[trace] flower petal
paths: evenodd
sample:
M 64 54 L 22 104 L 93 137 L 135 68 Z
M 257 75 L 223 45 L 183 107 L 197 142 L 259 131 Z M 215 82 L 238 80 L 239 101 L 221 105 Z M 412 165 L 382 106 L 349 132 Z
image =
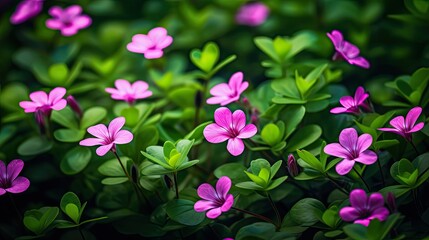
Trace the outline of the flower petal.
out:
M 345 56 L 346 54 L 346 57 L 352 59 L 358 57 L 359 53 L 360 53 L 359 48 L 352 44 L 346 41 L 344 41 L 342 51 Z
M 61 99 L 61 100 L 52 105 L 51 108 L 58 111 L 59 110 L 60 110 L 64 109 L 67 105 L 67 101 L 65 99 Z
M 7 179 L 7 169 L 5 164 L 1 159 L 0 161 L 0 181 Z
M 54 30 L 58 30 L 62 28 L 63 26 L 63 22 L 61 20 L 57 19 L 47 19 L 45 23 L 46 27 Z
M 113 137 L 117 136 L 116 135 L 124 125 L 125 123 L 125 118 L 123 117 L 118 117 L 114 119 L 110 122 L 110 123 L 108 127 L 109 135 L 109 136 Z
M 215 207 L 215 206 L 214 202 L 205 200 L 198 200 L 194 205 L 194 210 L 197 212 L 202 212 L 206 211 Z
M 166 36 L 165 38 L 156 44 L 156 46 L 158 49 L 162 49 L 167 47 L 172 44 L 173 40 L 174 39 L 170 36 Z
M 405 125 L 407 130 L 412 128 L 416 122 L 422 111 L 422 108 L 420 107 L 413 107 L 408 113 L 405 120 Z
M 115 84 L 116 88 L 120 91 L 118 92 L 125 93 L 130 92 L 132 88 L 131 89 L 131 85 L 129 81 L 122 79 L 117 79 L 114 84 Z
M 367 207 L 369 207 L 371 212 L 378 208 L 383 207 L 384 205 L 384 198 L 382 194 L 377 192 L 376 193 L 372 193 L 368 198 Z
M 119 144 L 126 144 L 132 141 L 133 139 L 133 135 L 130 131 L 126 130 L 121 130 L 117 132 L 114 137 L 114 143 Z
M 351 205 L 359 211 L 361 211 L 365 209 L 367 204 L 367 196 L 365 191 L 361 189 L 354 189 L 350 194 L 350 201 Z
M 145 46 L 141 44 L 139 44 L 135 42 L 130 42 L 132 43 L 128 43 L 126 47 L 128 51 L 138 53 L 142 53 L 142 54 L 146 52 L 148 48 Z
M 221 211 L 224 212 L 229 211 L 232 206 L 234 203 L 234 198 L 232 194 L 228 194 L 225 199 L 226 199 L 224 203 L 221 207 Z
M 102 145 L 104 141 L 103 139 L 97 138 L 86 138 L 88 139 L 81 140 L 79 143 L 79 145 L 84 146 L 89 146 Z
M 105 91 L 108 93 L 112 94 L 113 96 L 113 94 L 118 95 L 121 93 L 116 89 L 114 88 L 105 88 Z
M 131 89 L 136 93 L 141 93 L 146 92 L 149 87 L 148 83 L 145 82 L 140 80 L 135 81 L 131 86 Z
M 367 227 L 369 225 L 370 221 L 371 220 L 367 218 L 365 219 L 359 219 L 353 222 L 356 224 L 360 224 Z
M 220 207 L 216 208 L 214 208 L 210 210 L 206 213 L 206 216 L 211 219 L 214 219 L 220 216 L 222 212 Z
M 366 165 L 370 165 L 376 162 L 378 157 L 376 153 L 370 150 L 366 150 L 361 153 L 360 153 L 358 158 L 352 159 L 355 161 Z
M 50 8 L 48 12 L 52 17 L 54 17 L 59 18 L 63 13 L 63 9 L 61 7 L 57 6 L 54 6 Z
M 113 146 L 113 143 L 109 143 L 111 144 L 101 146 L 96 149 L 96 154 L 99 156 L 104 156 L 107 152 L 111 150 Z
M 158 27 L 153 29 L 148 32 L 148 36 L 153 42 L 157 44 L 160 43 L 166 38 L 167 34 L 167 30 L 165 28 L 161 27 Z
M 371 135 L 366 133 L 358 137 L 357 143 L 356 150 L 360 153 L 364 151 L 370 147 L 372 143 L 373 140 Z
M 48 104 L 48 95 L 43 91 L 35 91 L 37 92 L 32 92 L 29 96 L 32 101 L 36 103 L 40 106 Z
M 339 101 L 340 101 L 340 104 L 344 106 L 344 107 L 348 109 L 349 108 L 351 108 L 355 106 L 355 104 L 354 99 L 350 96 L 345 96 L 341 97 Z
M 230 138 L 229 134 L 226 129 L 221 127 L 217 124 L 216 123 L 212 123 L 205 127 L 204 131 L 203 129 L 203 134 L 207 141 L 213 143 L 218 143 L 223 142 Z
M 350 153 L 342 146 L 338 143 L 330 143 L 332 144 L 327 144 L 324 149 L 324 152 L 332 156 L 343 158 L 349 158 Z
M 336 165 L 336 170 L 339 175 L 345 175 L 350 172 L 353 167 L 355 163 L 355 161 L 346 159 L 344 159 Z
M 149 50 L 145 51 L 144 56 L 147 59 L 154 59 L 159 58 L 163 56 L 163 51 L 161 50 L 155 49 L 157 50 Z
M 219 105 L 224 106 L 232 102 L 231 99 L 225 96 L 220 96 L 222 97 L 212 97 L 207 99 L 206 102 L 208 104 L 221 104 Z
M 374 210 L 369 218 L 371 219 L 375 219 L 376 218 L 380 220 L 381 221 L 382 221 L 386 220 L 389 214 L 389 212 L 387 208 L 384 207 L 380 207 Z
M 351 149 L 355 149 L 357 143 L 358 137 L 357 131 L 353 128 L 347 128 L 342 130 L 339 137 L 339 141 L 342 146 L 350 152 L 353 150 Z
M 19 174 L 22 170 L 24 166 L 24 164 L 23 160 L 19 159 L 14 159 L 16 160 L 12 160 L 7 166 L 7 178 L 10 182 L 14 180 Z
M 355 65 L 366 69 L 370 68 L 370 63 L 364 58 L 359 56 L 359 57 L 354 58 L 350 59 L 347 59 L 347 62 L 353 65 Z
M 246 117 L 245 113 L 241 110 L 236 110 L 232 115 L 232 126 L 235 130 L 239 131 L 244 128 L 244 127 L 246 123 Z
M 239 138 L 232 138 L 228 140 L 227 149 L 233 156 L 237 156 L 241 154 L 244 150 L 244 145 L 243 141 Z
M 6 190 L 2 188 L 0 188 L 0 196 L 5 194 L 6 192 Z
M 71 27 L 67 27 L 61 28 L 61 34 L 64 36 L 70 36 L 74 35 L 78 32 L 78 28 L 77 28 L 73 26 L 69 26 Z
M 215 190 L 211 185 L 207 183 L 204 183 L 200 185 L 197 190 L 198 196 L 205 200 L 212 201 L 216 201 L 218 198 L 217 194 Z
M 422 122 L 421 122 L 417 124 L 412 128 L 408 131 L 410 133 L 419 131 L 424 127 L 424 123 Z
M 234 92 L 227 83 L 221 83 L 216 85 L 210 89 L 210 93 L 214 96 L 219 96 L 228 97 L 234 93 Z
M 19 104 L 20 107 L 23 108 L 26 113 L 33 112 L 37 111 L 36 110 L 39 106 L 40 105 L 34 102 L 28 101 L 21 101 Z
M 230 178 L 226 176 L 224 176 L 220 178 L 216 184 L 216 191 L 219 197 L 223 199 L 226 199 L 227 194 L 231 187 L 231 185 L 232 183 Z
M 394 128 L 395 128 L 403 132 L 405 128 L 405 121 L 403 116 L 398 116 L 394 118 L 389 122 Z
M 73 21 L 74 28 L 75 27 L 81 29 L 86 28 L 91 25 L 92 21 L 92 20 L 89 16 L 85 15 L 80 15 L 82 16 L 77 16 Z
M 240 131 L 239 135 L 237 137 L 242 139 L 249 138 L 253 137 L 257 132 L 257 127 L 253 124 L 249 124 L 240 130 Z
M 18 176 L 11 184 L 11 186 L 12 187 L 4 189 L 8 192 L 13 193 L 20 193 L 26 191 L 30 185 L 30 181 L 26 178 L 21 176 Z
M 353 221 L 360 217 L 360 212 L 356 209 L 353 207 L 343 207 L 339 212 L 340 217 L 343 219 L 343 220 L 348 222 Z
M 343 113 L 347 112 L 348 109 L 343 107 L 336 107 L 332 109 L 331 108 L 330 113 L 337 114 Z
M 341 47 L 343 43 L 343 37 L 341 32 L 337 30 L 333 30 L 331 33 L 327 33 L 327 35 L 331 40 L 335 47 L 337 49 L 341 48 Z
M 146 47 L 146 49 L 154 45 L 152 41 L 147 35 L 141 34 L 137 34 L 132 37 L 132 42 L 134 42 L 138 45 L 141 45 Z
M 226 129 L 228 129 L 232 128 L 232 114 L 230 110 L 228 108 L 224 107 L 221 107 L 217 109 L 214 114 L 214 119 L 217 124 L 222 127 Z
M 365 93 L 365 91 L 363 87 L 359 86 L 356 91 L 354 97 L 354 101 L 357 105 L 361 105 L 369 96 L 369 94 Z
M 103 140 L 107 140 L 109 137 L 109 133 L 106 126 L 103 124 L 97 124 L 97 125 L 89 127 L 87 130 L 88 132 L 94 136 Z
M 64 9 L 64 14 L 65 14 L 73 18 L 78 15 L 81 14 L 82 10 L 82 7 L 79 5 L 71 5 L 73 6 L 69 6 L 69 7 Z
M 228 84 L 230 89 L 234 91 L 234 92 L 238 92 L 239 88 L 240 89 L 242 81 L 243 81 L 243 73 L 241 72 L 235 72 L 230 78 Z

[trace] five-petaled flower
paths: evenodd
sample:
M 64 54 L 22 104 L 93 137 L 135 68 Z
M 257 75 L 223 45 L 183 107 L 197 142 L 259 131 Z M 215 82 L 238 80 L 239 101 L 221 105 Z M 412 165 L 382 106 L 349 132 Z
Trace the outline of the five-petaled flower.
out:
M 253 26 L 257 26 L 263 24 L 268 16 L 270 11 L 269 9 L 264 3 L 260 2 L 255 2 L 253 3 L 249 3 L 242 6 L 241 6 L 236 15 L 236 22 L 243 25 Z
M 336 165 L 336 170 L 339 175 L 344 175 L 350 172 L 356 162 L 359 162 L 363 164 L 368 165 L 375 163 L 377 161 L 377 157 L 376 153 L 368 149 L 371 145 L 373 140 L 370 134 L 363 134 L 358 137 L 357 131 L 353 128 L 346 128 L 341 131 L 339 138 L 339 143 L 332 143 L 325 146 L 324 152 L 330 155 L 342 158 L 344 159 Z
M 137 34 L 132 37 L 132 42 L 127 44 L 127 49 L 132 52 L 138 53 L 142 53 L 146 59 L 154 59 L 159 58 L 163 56 L 163 49 L 169 46 L 173 42 L 173 38 L 167 34 L 167 30 L 162 27 L 158 27 L 149 31 L 147 35 L 143 34 Z
M 422 122 L 415 124 L 422 111 L 422 107 L 413 107 L 408 113 L 405 120 L 403 116 L 398 116 L 394 118 L 390 121 L 390 125 L 391 125 L 395 128 L 379 128 L 378 130 L 382 131 L 391 132 L 398 134 L 405 138 L 408 142 L 412 140 L 412 133 L 415 132 L 419 131 L 424 127 L 424 123 Z
M 45 116 L 49 117 L 52 110 L 61 110 L 66 107 L 67 101 L 63 98 L 66 93 L 66 89 L 62 87 L 56 87 L 48 95 L 43 91 L 37 91 L 30 94 L 29 96 L 32 101 L 22 101 L 18 104 L 22 107 L 26 113 L 41 111 Z
M 228 84 L 224 83 L 221 83 L 211 88 L 210 93 L 214 96 L 206 100 L 208 104 L 220 104 L 222 107 L 228 104 L 239 100 L 241 93 L 245 91 L 248 88 L 249 84 L 248 82 L 243 82 L 243 72 L 238 72 L 233 74 L 229 80 Z
M 369 225 L 371 220 L 376 219 L 382 221 L 386 220 L 389 214 L 388 209 L 384 207 L 384 199 L 381 193 L 372 193 L 368 198 L 365 191 L 361 189 L 354 189 L 350 194 L 350 200 L 351 206 L 345 207 L 340 210 L 339 214 L 341 218 L 345 221 L 350 222 L 352 221 L 356 224 L 360 224 L 365 226 Z
M 36 16 L 41 12 L 43 5 L 43 0 L 22 0 L 18 5 L 15 11 L 10 18 L 10 22 L 13 24 L 19 24 L 24 22 L 31 18 L 35 17 Z
M 327 33 L 327 35 L 331 40 L 334 45 L 336 52 L 333 57 L 333 60 L 338 60 L 342 59 L 346 61 L 350 64 L 358 66 L 364 68 L 369 68 L 370 66 L 369 62 L 364 58 L 360 56 L 359 55 L 360 52 L 358 48 L 354 45 L 344 40 L 341 32 L 337 30 L 333 30 L 331 33 Z
M 18 176 L 22 170 L 24 166 L 24 162 L 20 159 L 15 159 L 10 162 L 6 167 L 5 163 L 0 159 L 0 196 L 7 192 L 12 193 L 20 193 L 26 191 L 30 185 L 30 181 L 26 177 Z
M 232 194 L 227 194 L 231 187 L 231 180 L 228 176 L 223 176 L 217 181 L 215 190 L 210 184 L 206 183 L 200 185 L 197 190 L 198 195 L 204 200 L 197 201 L 194 205 L 194 210 L 197 212 L 204 212 L 208 210 L 206 216 L 211 219 L 214 219 L 218 217 L 224 212 L 229 211 L 232 206 L 234 202 L 234 198 Z
M 125 123 L 125 117 L 117 117 L 110 122 L 108 128 L 103 124 L 99 124 L 88 128 L 87 131 L 91 134 L 97 138 L 89 138 L 82 140 L 79 144 L 83 146 L 89 146 L 102 145 L 96 149 L 96 153 L 100 156 L 104 156 L 109 150 L 116 151 L 116 144 L 125 144 L 131 142 L 133 138 L 133 134 L 127 130 L 121 130 Z
M 82 7 L 78 5 L 72 5 L 67 8 L 63 9 L 58 6 L 54 6 L 50 8 L 49 13 L 53 18 L 46 21 L 46 26 L 51 29 L 60 30 L 63 36 L 70 36 L 74 35 L 81 29 L 86 28 L 92 24 L 92 20 L 89 16 L 82 14 Z
M 365 102 L 365 101 L 369 96 L 369 94 L 365 92 L 364 88 L 360 86 L 361 87 L 358 87 L 355 93 L 354 97 L 348 96 L 344 96 L 340 98 L 340 102 L 343 107 L 337 107 L 330 110 L 330 112 L 335 114 L 346 113 L 359 114 L 360 112 L 360 107 L 364 108 L 366 110 L 370 110 L 370 107 Z
M 232 155 L 237 156 L 241 154 L 244 150 L 244 144 L 242 140 L 246 138 L 250 138 L 256 134 L 257 130 L 256 126 L 254 124 L 250 124 L 246 125 L 246 117 L 243 111 L 237 109 L 233 114 L 229 109 L 225 107 L 220 107 L 215 111 L 214 116 L 215 123 L 210 124 L 206 126 L 203 132 L 204 135 L 207 140 L 212 143 L 219 143 L 228 140 L 227 149 Z
M 130 104 L 134 104 L 137 99 L 143 99 L 148 97 L 152 95 L 152 92 L 148 90 L 149 85 L 145 82 L 140 80 L 136 81 L 132 84 L 126 80 L 121 79 L 117 79 L 115 83 L 116 88 L 106 88 L 105 91 L 111 94 L 112 99 L 118 100 L 122 100 Z

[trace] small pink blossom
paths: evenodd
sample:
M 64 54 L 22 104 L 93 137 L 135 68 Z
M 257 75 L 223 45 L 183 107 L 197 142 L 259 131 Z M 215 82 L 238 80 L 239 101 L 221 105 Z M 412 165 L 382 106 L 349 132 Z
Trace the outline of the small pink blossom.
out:
M 146 82 L 139 80 L 131 84 L 127 80 L 119 79 L 114 82 L 116 83 L 115 84 L 116 88 L 106 88 L 105 91 L 111 94 L 112 99 L 118 100 L 122 100 L 130 104 L 134 104 L 137 99 L 143 99 L 148 97 L 152 95 L 152 92 L 148 90 L 149 86 Z
M 375 163 L 377 159 L 376 153 L 368 149 L 371 145 L 373 140 L 370 134 L 363 134 L 358 137 L 357 131 L 353 128 L 347 128 L 342 130 L 339 137 L 339 143 L 332 143 L 325 146 L 324 151 L 327 154 L 338 157 L 343 158 L 343 160 L 336 165 L 336 170 L 339 175 L 344 175 L 350 172 L 356 162 L 359 162 L 363 164 L 368 165 Z
M 253 3 L 249 3 L 242 6 L 241 6 L 236 15 L 236 22 L 243 25 L 253 26 L 257 26 L 260 25 L 265 22 L 265 21 L 268 16 L 270 11 L 269 9 L 264 3 L 260 2 L 255 2 Z
M 364 58 L 360 56 L 359 55 L 360 52 L 358 48 L 354 45 L 344 40 L 341 32 L 337 30 L 333 30 L 331 33 L 327 33 L 327 35 L 331 40 L 334 45 L 336 52 L 333 57 L 333 60 L 338 60 L 342 59 L 346 61 L 350 64 L 358 66 L 364 68 L 369 68 L 370 66 L 369 62 Z
M 232 183 L 230 178 L 226 176 L 222 176 L 216 184 L 216 191 L 210 184 L 206 183 L 200 185 L 197 190 L 198 195 L 204 200 L 197 201 L 194 205 L 194 210 L 197 212 L 204 212 L 208 210 L 206 216 L 211 219 L 214 219 L 218 217 L 224 212 L 229 211 L 232 206 L 234 202 L 234 198 L 232 194 L 228 194 Z
M 50 8 L 49 13 L 53 18 L 46 21 L 46 26 L 51 29 L 60 30 L 63 36 L 70 36 L 74 35 L 81 29 L 86 28 L 92 24 L 92 20 L 89 16 L 82 14 L 82 7 L 78 5 L 73 5 L 63 9 L 58 6 L 54 6 Z
M 121 130 L 125 123 L 125 117 L 117 117 L 110 122 L 108 129 L 105 124 L 100 124 L 92 126 L 87 129 L 88 133 L 89 133 L 97 138 L 89 138 L 82 140 L 79 144 L 83 146 L 89 146 L 102 145 L 96 149 L 96 153 L 100 156 L 104 156 L 109 150 L 116 151 L 116 144 L 125 144 L 131 142 L 133 138 L 133 134 L 126 130 Z
M 241 154 L 244 150 L 244 144 L 242 139 L 250 138 L 256 134 L 257 130 L 256 126 L 254 124 L 250 124 L 246 125 L 246 117 L 243 111 L 237 109 L 233 114 L 229 109 L 225 107 L 220 107 L 215 111 L 214 116 L 215 123 L 210 124 L 206 126 L 203 132 L 204 135 L 207 140 L 212 143 L 219 143 L 228 140 L 227 149 L 232 155 L 237 156 Z
M 395 128 L 379 128 L 378 130 L 382 131 L 391 132 L 398 134 L 405 138 L 406 140 L 411 141 L 412 137 L 412 133 L 415 132 L 419 131 L 424 127 L 424 123 L 422 122 L 415 124 L 422 111 L 422 107 L 413 107 L 408 113 L 405 120 L 403 116 L 398 116 L 394 118 L 390 121 L 390 125 L 391 125 Z
M 62 87 L 57 87 L 52 90 L 49 95 L 42 91 L 37 91 L 30 94 L 29 96 L 32 101 L 22 101 L 18 104 L 25 110 L 26 113 L 40 111 L 46 116 L 50 116 L 52 110 L 61 110 L 66 107 L 67 101 L 63 98 L 66 93 L 66 89 Z
M 162 27 L 158 27 L 149 31 L 147 35 L 143 34 L 137 34 L 132 37 L 132 42 L 127 44 L 127 49 L 131 52 L 140 53 L 144 54 L 144 57 L 148 59 L 154 59 L 159 58 L 163 56 L 163 49 L 169 46 L 173 42 L 173 38 L 167 34 L 167 30 Z
M 7 192 L 14 193 L 20 193 L 26 191 L 30 185 L 30 181 L 26 177 L 18 176 L 22 170 L 24 166 L 24 162 L 20 159 L 15 159 L 10 162 L 6 167 L 5 163 L 0 159 L 0 196 Z
M 24 22 L 31 18 L 35 17 L 36 16 L 42 11 L 43 5 L 43 0 L 22 0 L 18 5 L 15 12 L 14 12 L 10 18 L 10 22 L 13 24 L 19 24 Z
M 220 104 L 222 107 L 228 104 L 239 100 L 242 93 L 248 88 L 249 84 L 248 82 L 243 82 L 243 72 L 238 72 L 233 74 L 229 80 L 228 84 L 224 83 L 221 83 L 211 88 L 210 93 L 214 96 L 206 100 L 207 104 Z
M 355 93 L 354 98 L 350 96 L 344 96 L 340 98 L 340 102 L 343 107 L 337 107 L 330 110 L 331 113 L 337 114 L 344 113 L 348 113 L 359 114 L 360 112 L 360 107 L 362 107 L 367 110 L 370 110 L 369 106 L 365 102 L 365 101 L 369 96 L 369 94 L 365 92 L 364 88 L 360 86 L 361 87 L 358 87 Z
M 350 200 L 351 206 L 345 207 L 340 210 L 339 214 L 341 218 L 345 221 L 349 222 L 353 221 L 355 224 L 359 224 L 363 225 L 367 227 L 372 219 L 377 219 L 381 221 L 385 221 L 388 217 L 389 213 L 388 209 L 384 207 L 384 199 L 381 193 L 372 193 L 368 198 L 364 190 L 360 189 L 354 189 L 350 194 Z

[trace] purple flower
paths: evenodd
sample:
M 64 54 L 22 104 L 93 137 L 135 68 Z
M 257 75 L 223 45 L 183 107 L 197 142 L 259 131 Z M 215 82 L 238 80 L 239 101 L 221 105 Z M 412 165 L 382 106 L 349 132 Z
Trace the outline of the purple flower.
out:
M 376 153 L 370 150 L 366 150 L 371 146 L 373 140 L 370 134 L 362 134 L 359 138 L 355 128 L 346 128 L 341 131 L 339 138 L 339 143 L 332 143 L 325 146 L 324 151 L 327 154 L 338 157 L 343 158 L 343 160 L 336 165 L 336 170 L 339 175 L 344 175 L 350 172 L 356 162 L 359 162 L 363 164 L 368 165 L 375 163 L 377 159 Z
M 360 52 L 358 48 L 354 45 L 344 40 L 341 32 L 337 30 L 333 30 L 331 33 L 327 33 L 327 35 L 331 40 L 334 45 L 336 52 L 333 57 L 333 60 L 337 60 L 342 59 L 348 62 L 349 64 L 356 65 L 363 68 L 369 68 L 370 66 L 369 62 L 364 58 L 360 56 L 359 55 Z
M 422 111 L 422 107 L 413 107 L 408 113 L 405 120 L 403 116 L 398 116 L 394 118 L 390 121 L 390 125 L 391 125 L 395 128 L 379 128 L 378 130 L 382 131 L 391 132 L 398 134 L 405 138 L 406 140 L 411 141 L 412 137 L 412 133 L 415 132 L 419 131 L 424 127 L 424 123 L 422 122 L 415 124 Z
M 0 196 L 7 192 L 14 193 L 20 193 L 26 191 L 30 185 L 30 181 L 26 178 L 18 175 L 22 170 L 24 166 L 24 162 L 19 159 L 15 159 L 10 162 L 6 167 L 5 163 L 0 159 Z
M 350 96 L 344 96 L 340 98 L 340 102 L 343 107 L 337 107 L 330 110 L 331 113 L 337 114 L 344 113 L 348 113 L 359 114 L 360 112 L 359 106 L 360 107 L 362 107 L 366 109 L 369 109 L 368 105 L 364 101 L 369 97 L 369 93 L 365 93 L 365 89 L 362 86 L 358 87 L 355 93 L 354 98 Z
M 173 38 L 167 34 L 167 30 L 162 27 L 158 27 L 149 31 L 147 35 L 143 34 L 137 34 L 132 37 L 132 42 L 127 44 L 127 49 L 132 52 L 144 54 L 144 57 L 148 59 L 154 59 L 159 58 L 163 56 L 163 49 L 169 46 L 173 42 Z
M 229 80 L 228 84 L 224 83 L 221 83 L 211 88 L 210 93 L 214 96 L 206 100 L 208 104 L 220 104 L 222 107 L 232 102 L 238 101 L 242 92 L 243 92 L 248 88 L 249 84 L 248 82 L 243 82 L 243 72 L 238 72 L 233 74 Z
M 86 28 L 91 25 L 92 21 L 90 17 L 86 15 L 81 14 L 82 10 L 81 6 L 77 5 L 73 5 L 69 7 L 64 9 L 58 6 L 54 6 L 50 8 L 49 13 L 53 18 L 46 21 L 46 26 L 51 29 L 60 30 L 63 36 L 70 36 L 74 35 L 81 29 Z
M 43 5 L 43 0 L 24 0 L 19 3 L 15 11 L 10 18 L 10 22 L 13 24 L 19 24 L 24 22 L 31 18 L 32 18 L 36 16 L 41 12 Z
M 125 123 L 125 117 L 117 117 L 110 122 L 108 128 L 103 124 L 99 124 L 88 128 L 87 131 L 91 134 L 97 138 L 89 138 L 82 140 L 79 144 L 83 146 L 89 146 L 102 145 L 96 149 L 96 153 L 100 156 L 104 156 L 109 150 L 116 151 L 116 144 L 125 144 L 131 142 L 133 138 L 133 134 L 126 130 L 121 130 Z
M 234 198 L 232 194 L 227 194 L 231 187 L 231 179 L 226 176 L 222 176 L 216 184 L 216 191 L 210 184 L 206 183 L 200 185 L 197 190 L 198 195 L 204 200 L 197 201 L 194 205 L 194 210 L 197 212 L 204 212 L 208 210 L 206 216 L 211 219 L 214 219 L 220 216 L 222 212 L 227 212 L 232 206 L 234 202 Z
M 63 98 L 66 93 L 66 89 L 61 87 L 57 87 L 52 90 L 49 95 L 42 91 L 37 91 L 30 94 L 29 96 L 32 101 L 22 101 L 18 104 L 22 107 L 26 113 L 35 112 L 39 110 L 46 116 L 50 116 L 52 110 L 60 110 L 66 107 L 67 101 Z
M 257 26 L 260 25 L 265 22 L 265 21 L 269 14 L 269 8 L 264 4 L 260 2 L 256 2 L 247 4 L 241 6 L 236 15 L 236 22 L 243 25 L 253 26 Z
M 105 91 L 111 94 L 112 99 L 125 101 L 130 104 L 132 104 L 138 99 L 143 99 L 148 97 L 152 95 L 152 92 L 147 90 L 149 86 L 146 82 L 139 80 L 131 84 L 127 81 L 122 79 L 119 79 L 115 81 L 116 90 L 115 88 L 106 88 Z
M 228 108 L 224 107 L 220 107 L 215 111 L 214 116 L 215 123 L 210 124 L 206 126 L 203 132 L 204 135 L 207 140 L 212 143 L 219 143 L 228 140 L 227 149 L 232 155 L 237 156 L 241 154 L 244 150 L 244 145 L 242 139 L 249 138 L 255 135 L 257 131 L 256 125 L 250 124 L 246 125 L 246 117 L 243 111 L 237 110 L 232 114 Z
M 381 221 L 386 220 L 389 214 L 388 209 L 384 207 L 384 200 L 383 196 L 379 193 L 374 193 L 367 197 L 365 191 L 361 189 L 354 189 L 350 194 L 350 200 L 351 206 L 342 208 L 339 213 L 340 217 L 345 221 L 349 222 L 353 221 L 354 223 L 363 225 L 367 227 L 372 219 L 377 219 Z

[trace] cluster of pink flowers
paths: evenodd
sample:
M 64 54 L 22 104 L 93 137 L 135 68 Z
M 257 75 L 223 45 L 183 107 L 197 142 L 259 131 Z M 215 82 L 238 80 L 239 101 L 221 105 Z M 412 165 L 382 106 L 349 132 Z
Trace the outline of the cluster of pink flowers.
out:
M 132 42 L 127 45 L 127 49 L 131 52 L 139 53 L 144 54 L 144 57 L 148 59 L 154 59 L 159 58 L 163 56 L 163 49 L 169 46 L 173 42 L 173 38 L 167 34 L 167 30 L 161 27 L 157 27 L 149 31 L 147 35 L 143 34 L 137 34 L 132 37 Z
M 139 80 L 138 80 L 132 84 L 131 84 L 127 80 L 119 79 L 115 81 L 116 90 L 115 88 L 106 88 L 105 91 L 111 94 L 111 98 L 117 100 L 122 100 L 130 104 L 134 104 L 137 99 L 143 99 L 148 97 L 152 95 L 152 92 L 148 90 L 149 86 L 146 82 Z

